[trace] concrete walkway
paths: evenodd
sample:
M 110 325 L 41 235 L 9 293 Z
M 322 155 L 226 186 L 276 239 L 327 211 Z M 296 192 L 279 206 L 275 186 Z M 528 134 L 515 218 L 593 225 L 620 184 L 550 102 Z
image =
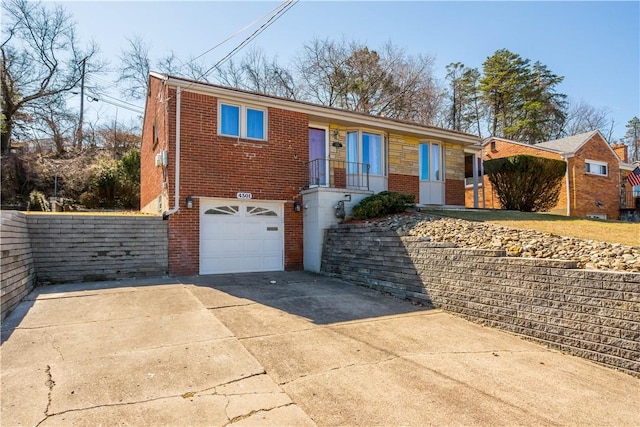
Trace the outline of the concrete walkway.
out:
M 438 310 L 431 310 L 334 279 L 298 272 L 209 276 L 52 286 L 38 289 L 10 315 L 2 325 L 1 368 L 1 425 L 182 425 L 323 425 L 593 425 L 640 426 L 640 379 L 551 350 L 509 334 L 480 326 Z

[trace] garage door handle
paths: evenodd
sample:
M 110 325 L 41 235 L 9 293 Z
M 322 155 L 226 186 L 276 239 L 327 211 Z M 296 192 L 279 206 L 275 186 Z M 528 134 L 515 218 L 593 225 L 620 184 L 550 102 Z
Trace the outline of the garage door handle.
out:
M 278 227 L 267 227 L 267 231 L 278 231 Z

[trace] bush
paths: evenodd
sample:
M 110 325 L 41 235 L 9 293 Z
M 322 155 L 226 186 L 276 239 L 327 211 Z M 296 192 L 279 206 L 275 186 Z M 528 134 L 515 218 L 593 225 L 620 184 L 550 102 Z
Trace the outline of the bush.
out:
M 352 208 L 352 215 L 354 219 L 359 220 L 377 218 L 392 214 L 404 212 L 408 206 L 415 206 L 415 196 L 410 194 L 405 194 L 394 192 L 384 191 L 365 198 Z
M 29 195 L 29 199 L 27 207 L 27 211 L 37 211 L 50 212 L 50 206 L 44 194 L 40 191 L 34 190 Z
M 557 205 L 562 181 L 566 171 L 566 162 L 559 160 L 542 158 L 526 155 L 520 155 L 490 160 L 484 162 L 484 168 L 501 204 L 504 209 L 526 212 L 542 212 L 547 211 Z

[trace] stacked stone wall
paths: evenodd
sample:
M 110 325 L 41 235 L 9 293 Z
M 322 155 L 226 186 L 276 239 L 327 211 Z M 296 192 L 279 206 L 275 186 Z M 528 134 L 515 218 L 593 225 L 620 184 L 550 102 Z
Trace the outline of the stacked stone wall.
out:
M 367 225 L 351 224 L 329 229 L 325 241 L 322 265 L 323 273 L 359 283 L 391 294 L 443 309 L 477 322 L 521 335 L 560 350 L 640 376 L 640 274 L 576 269 L 576 261 L 540 259 L 508 258 L 503 250 L 460 249 L 449 243 L 433 243 L 424 238 L 400 235 L 392 231 L 375 230 Z
M 167 222 L 156 216 L 128 215 L 50 214 L 28 214 L 27 220 L 37 280 L 41 283 L 56 283 L 82 281 L 113 280 L 124 278 L 167 275 Z
M 1 304 L 0 316 L 2 320 L 33 288 L 35 283 L 35 270 L 28 230 L 26 215 L 16 211 L 1 211 L 1 220 L 0 252 Z

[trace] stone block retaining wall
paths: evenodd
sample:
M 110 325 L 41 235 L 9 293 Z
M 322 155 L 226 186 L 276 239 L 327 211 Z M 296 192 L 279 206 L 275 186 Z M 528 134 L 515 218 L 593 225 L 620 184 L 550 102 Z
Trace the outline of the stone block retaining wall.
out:
M 2 318 L 33 288 L 35 283 L 42 284 L 106 280 L 114 280 L 125 278 L 166 275 L 168 263 L 168 245 L 167 222 L 156 216 L 136 215 L 48 214 L 25 214 L 13 211 L 2 211 Z
M 576 269 L 575 261 L 516 258 L 506 257 L 503 250 L 460 249 L 449 243 L 432 243 L 421 237 L 400 236 L 396 232 L 379 230 L 359 223 L 328 229 L 322 263 L 322 272 L 362 284 L 404 298 L 420 301 L 460 315 L 473 321 L 522 335 L 557 349 L 619 369 L 640 377 L 640 274 Z
M 37 282 L 54 283 L 81 281 L 111 280 L 129 277 L 140 277 L 167 274 L 167 222 L 156 216 L 116 215 L 84 215 L 29 214 L 28 219 L 29 232 L 35 261 Z
M 0 318 L 3 320 L 8 312 L 16 305 L 33 289 L 35 282 L 35 269 L 31 246 L 28 233 L 27 220 L 25 215 L 16 211 L 1 211 L 0 216 L 0 276 L 1 282 L 0 299 L 1 303 Z

